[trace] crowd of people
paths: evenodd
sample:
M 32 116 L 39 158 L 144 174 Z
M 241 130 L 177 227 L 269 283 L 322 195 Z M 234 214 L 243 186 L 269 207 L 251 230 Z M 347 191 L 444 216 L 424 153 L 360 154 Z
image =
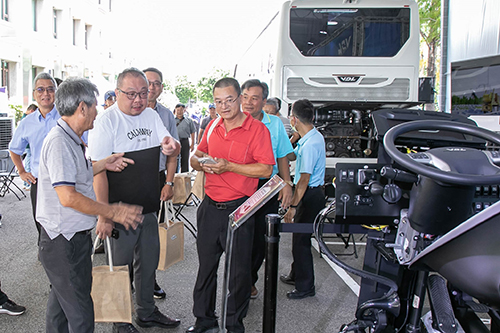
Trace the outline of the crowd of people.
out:
M 104 111 L 97 115 L 97 87 L 86 79 L 70 78 L 58 84 L 49 73 L 41 73 L 34 80 L 33 96 L 37 104 L 36 109 L 20 122 L 9 145 L 11 156 L 21 178 L 30 189 L 33 217 L 38 233 L 39 259 L 51 284 L 46 311 L 46 332 L 94 332 L 93 302 L 90 294 L 92 283 L 92 230 L 101 240 L 109 236 L 114 265 L 128 265 L 136 297 L 136 324 L 142 327 L 175 328 L 181 322 L 160 312 L 153 299 L 165 297 L 165 293 L 155 280 L 160 251 L 157 218 L 160 201 L 172 199 L 175 173 L 193 170 L 206 172 L 205 196 L 197 210 L 198 237 L 196 241 L 199 265 L 193 292 L 193 313 L 197 321 L 185 331 L 191 333 L 218 332 L 219 326 L 216 308 L 217 272 L 220 258 L 225 249 L 229 214 L 277 173 L 285 182 L 285 187 L 236 231 L 234 238 L 226 326 L 229 332 L 245 332 L 244 321 L 251 299 L 258 297 L 259 291 L 255 286 L 264 257 L 265 215 L 283 210 L 285 223 L 311 223 L 324 205 L 325 148 L 323 138 L 313 125 L 314 106 L 307 100 L 295 101 L 289 118 L 280 115 L 281 100 L 269 97 L 268 85 L 254 78 L 241 84 L 233 78 L 221 78 L 213 87 L 214 103 L 209 105 L 207 116 L 197 123 L 185 115 L 186 106 L 178 103 L 173 112 L 157 101 L 163 90 L 163 75 L 157 68 L 144 69 L 128 68 L 118 75 L 116 90 L 104 93 Z M 294 234 L 292 246 L 293 261 L 290 272 L 281 276 L 280 281 L 296 287 L 286 295 L 290 300 L 315 296 L 314 274 L 310 234 Z M 19 316 L 27 309 L 11 301 L 0 289 L 0 313 Z M 139 332 L 131 323 L 114 323 L 113 332 Z M 28 147 L 31 155 L 29 163 L 21 158 Z M 290 175 L 290 161 L 296 161 L 295 176 Z M 200 162 L 202 157 L 211 158 L 213 163 Z

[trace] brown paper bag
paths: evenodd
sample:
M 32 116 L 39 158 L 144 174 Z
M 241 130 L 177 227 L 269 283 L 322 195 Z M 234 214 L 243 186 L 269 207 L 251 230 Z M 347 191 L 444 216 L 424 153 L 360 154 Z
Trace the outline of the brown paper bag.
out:
M 184 259 L 184 223 L 180 221 L 174 222 L 173 215 L 174 210 L 173 209 L 172 201 L 161 202 L 160 213 L 164 208 L 165 212 L 165 222 L 159 224 L 160 255 L 157 270 L 165 270 L 174 264 Z
M 113 266 L 110 246 L 109 243 L 109 238 L 106 239 L 108 257 L 110 265 L 94 267 L 92 272 L 93 280 L 91 294 L 94 304 L 95 322 L 117 322 L 132 323 L 132 300 L 131 287 L 128 266 Z M 97 237 L 94 246 L 94 250 L 97 243 Z
M 171 201 L 175 204 L 184 204 L 191 191 L 191 173 L 179 173 L 174 175 L 174 195 Z
M 205 182 L 206 180 L 204 171 L 198 171 L 195 178 L 191 192 L 200 200 L 203 200 L 205 195 Z

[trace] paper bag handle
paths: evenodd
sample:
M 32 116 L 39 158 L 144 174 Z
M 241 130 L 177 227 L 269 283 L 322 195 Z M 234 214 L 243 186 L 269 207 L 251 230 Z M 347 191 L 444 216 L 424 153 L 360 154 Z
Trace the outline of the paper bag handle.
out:
M 167 225 L 169 225 L 173 224 L 174 220 L 174 211 L 173 204 L 172 200 L 168 200 L 166 201 L 161 201 L 160 206 L 160 212 L 159 210 L 157 221 L 158 219 L 158 223 L 161 223 L 160 218 L 161 220 L 162 211 L 165 211 L 164 215 Z
M 108 254 L 108 259 L 109 263 L 110 271 L 114 271 L 113 267 L 113 263 L 111 249 L 109 237 L 106 237 L 105 241 L 106 243 L 107 249 L 106 253 Z M 93 257 L 95 253 L 95 250 L 99 241 L 99 237 L 96 237 L 94 242 L 91 259 L 93 262 Z

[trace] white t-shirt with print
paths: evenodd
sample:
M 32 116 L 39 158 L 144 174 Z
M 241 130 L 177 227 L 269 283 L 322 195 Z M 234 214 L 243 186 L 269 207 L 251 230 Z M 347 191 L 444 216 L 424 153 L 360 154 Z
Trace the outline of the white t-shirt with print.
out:
M 92 160 L 100 160 L 112 154 L 112 153 L 137 151 L 159 146 L 164 137 L 171 136 L 169 132 L 165 127 L 157 112 L 148 107 L 141 114 L 134 116 L 128 115 L 122 112 L 116 103 L 99 115 L 94 123 L 94 127 L 89 133 L 89 155 Z

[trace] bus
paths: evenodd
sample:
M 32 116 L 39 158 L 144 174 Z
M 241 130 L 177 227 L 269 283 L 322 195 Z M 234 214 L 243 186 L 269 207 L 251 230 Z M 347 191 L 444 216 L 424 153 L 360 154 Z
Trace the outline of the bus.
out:
M 279 97 L 282 101 L 281 113 L 287 116 L 293 102 L 307 97 L 315 106 L 315 125 L 325 138 L 327 158 L 365 158 L 374 156 L 369 141 L 370 124 L 369 115 L 371 111 L 382 108 L 405 108 L 418 104 L 419 38 L 419 25 L 418 8 L 415 0 L 292 0 L 283 3 L 281 10 L 277 12 L 236 64 L 234 75 L 240 82 L 255 78 L 267 83 L 270 88 L 270 97 Z

